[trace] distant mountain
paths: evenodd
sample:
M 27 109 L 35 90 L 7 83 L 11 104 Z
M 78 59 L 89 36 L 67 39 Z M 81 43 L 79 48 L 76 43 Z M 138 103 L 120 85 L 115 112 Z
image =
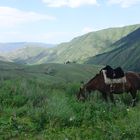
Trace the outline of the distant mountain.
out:
M 115 28 L 111 28 L 89 33 L 75 38 L 69 42 L 65 43 L 62 43 L 54 47 L 50 48 L 51 47 L 45 48 L 43 47 L 38 44 L 34 44 L 30 43 L 28 44 L 21 43 L 22 46 L 24 44 L 24 47 L 21 47 L 21 49 L 14 50 L 14 52 L 6 53 L 6 55 L 1 55 L 3 56 L 11 60 L 17 63 L 28 64 L 33 64 L 52 63 L 63 63 L 67 61 L 75 61 L 79 63 L 83 63 L 84 61 L 88 60 L 88 58 L 96 55 L 99 54 L 110 51 L 119 46 L 115 45 L 111 45 L 113 44 L 130 33 L 134 31 L 140 27 L 140 24 L 135 25 L 132 25 L 123 27 Z M 43 45 L 45 44 L 40 44 Z
M 115 48 L 117 49 L 112 50 L 112 51 L 101 54 L 90 58 L 87 62 L 88 63 L 92 64 L 105 65 L 107 64 L 115 67 L 120 66 L 121 66 L 126 69 L 129 70 L 139 71 L 140 73 L 140 28 L 138 28 L 138 29 L 131 33 L 125 37 L 121 39 L 112 45 L 111 47 Z
M 49 48 L 55 46 L 51 44 L 40 43 L 36 42 L 14 42 L 12 43 L 0 43 L 0 52 L 9 52 L 14 51 L 18 49 L 29 47 L 36 47 Z
M 56 45 L 42 43 L 32 42 L 18 42 L 16 43 L 0 43 L 0 60 L 5 61 L 12 61 L 17 63 L 26 64 L 31 64 L 35 62 L 36 64 L 36 59 L 31 61 L 29 60 L 35 57 L 33 56 L 36 56 L 42 52 L 47 51 L 51 48 L 55 46 Z
M 16 63 L 25 64 L 30 64 L 30 61 L 29 60 L 33 58 L 35 57 L 33 56 L 36 56 L 40 53 L 47 50 L 47 48 L 39 47 L 26 47 L 24 48 L 18 49 L 9 53 L 8 54 L 8 59 L 9 59 Z
M 0 61 L 10 62 L 11 60 L 3 56 L 0 56 Z

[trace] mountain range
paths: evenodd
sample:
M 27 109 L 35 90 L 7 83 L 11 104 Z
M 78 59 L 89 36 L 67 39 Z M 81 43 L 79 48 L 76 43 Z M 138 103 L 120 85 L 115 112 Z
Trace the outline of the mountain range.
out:
M 42 43 L 36 42 L 12 42 L 10 43 L 0 43 L 0 52 L 9 52 L 17 50 L 21 48 L 32 47 L 34 47 L 47 48 L 45 47 L 50 48 L 56 45 Z
M 101 54 L 92 57 L 86 62 L 91 64 L 106 65 L 110 65 L 114 67 L 120 66 L 124 68 L 124 69 L 136 71 L 140 71 L 140 38 L 140 28 L 138 29 L 126 36 L 121 39 L 113 44 L 111 46 L 115 48 L 114 50 Z
M 27 64 L 34 65 L 32 64 L 53 63 L 64 63 L 68 61 L 73 62 L 73 61 L 79 63 L 87 63 L 100 65 L 104 65 L 109 64 L 115 67 L 119 65 L 126 69 L 139 71 L 140 69 L 139 63 L 138 63 L 140 59 L 138 55 L 140 52 L 139 45 L 140 41 L 140 24 L 136 24 L 138 25 L 133 25 L 115 28 L 110 28 L 88 33 L 84 35 L 77 37 L 73 39 L 69 42 L 59 44 L 54 46 L 49 44 L 37 43 L 28 43 L 24 42 L 20 43 L 5 44 L 1 43 L 0 46 L 0 60 L 5 61 L 9 61 L 14 62 L 20 64 Z M 2 49 L 4 49 L 4 47 L 6 52 L 4 54 Z

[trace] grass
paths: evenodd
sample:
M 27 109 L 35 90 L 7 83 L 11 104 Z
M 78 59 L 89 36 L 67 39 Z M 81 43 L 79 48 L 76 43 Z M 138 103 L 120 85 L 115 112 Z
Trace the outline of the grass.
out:
M 59 139 L 85 140 L 94 139 L 116 140 L 125 139 L 140 139 L 140 120 L 139 116 L 140 114 L 139 109 L 140 107 L 139 102 L 136 107 L 132 108 L 125 103 L 126 102 L 122 95 L 119 96 L 120 100 L 115 107 L 112 103 L 107 104 L 100 98 L 99 93 L 93 93 L 89 101 L 83 102 L 78 102 L 75 97 L 75 93 L 78 91 L 79 85 L 75 83 L 65 85 L 51 89 L 47 85 L 32 81 L 33 80 L 19 78 L 14 80 L 6 80 L 1 82 L 0 95 L 0 131 L 1 139 L 48 139 L 52 140 Z M 130 98 L 130 96 L 125 94 L 126 98 Z
M 52 82 L 48 83 L 44 76 L 29 73 L 30 70 L 16 74 L 13 70 L 13 77 L 9 77 L 11 71 L 5 73 L 6 78 L 1 78 L 0 85 L 0 139 L 5 140 L 5 139 L 10 140 L 51 140 L 95 140 L 122 140 L 126 139 L 129 140 L 136 139 L 134 140 L 140 139 L 140 104 L 138 101 L 136 107 L 132 108 L 131 109 L 130 104 L 131 96 L 127 94 L 118 95 L 114 97 L 118 100 L 116 106 L 112 105 L 114 104 L 104 102 L 100 96 L 100 93 L 96 92 L 92 93 L 92 94 L 89 100 L 85 102 L 78 102 L 75 95 L 78 91 L 80 86 L 79 82 L 68 82 L 60 81 L 56 83 Z M 35 68 L 31 70 L 30 72 L 35 72 Z M 36 68 L 36 72 L 40 70 Z M 139 100 L 139 94 L 138 97 Z

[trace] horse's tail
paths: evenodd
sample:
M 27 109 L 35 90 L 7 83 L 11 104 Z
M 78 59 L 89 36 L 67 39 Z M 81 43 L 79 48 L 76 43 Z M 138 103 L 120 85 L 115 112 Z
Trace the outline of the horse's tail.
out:
M 139 77 L 139 88 L 138 88 L 140 91 L 140 73 L 137 73 Z

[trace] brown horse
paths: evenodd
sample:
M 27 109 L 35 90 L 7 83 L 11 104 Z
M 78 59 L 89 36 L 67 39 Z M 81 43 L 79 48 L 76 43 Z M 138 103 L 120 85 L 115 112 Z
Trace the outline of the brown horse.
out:
M 93 91 L 97 90 L 102 93 L 103 98 L 107 101 L 107 97 L 109 96 L 111 100 L 111 101 L 115 103 L 113 95 L 113 93 L 116 94 L 127 92 L 127 93 L 130 92 L 132 96 L 132 106 L 135 106 L 136 96 L 137 90 L 140 90 L 140 76 L 137 74 L 133 72 L 129 72 L 125 73 L 126 78 L 126 82 L 124 83 L 113 84 L 113 91 L 111 90 L 111 86 L 106 84 L 105 85 L 103 73 L 101 72 L 98 74 L 88 82 L 84 85 L 81 88 L 80 86 L 80 90 L 78 94 L 77 93 L 77 98 L 78 100 L 82 100 L 82 101 L 86 100 L 90 92 Z

